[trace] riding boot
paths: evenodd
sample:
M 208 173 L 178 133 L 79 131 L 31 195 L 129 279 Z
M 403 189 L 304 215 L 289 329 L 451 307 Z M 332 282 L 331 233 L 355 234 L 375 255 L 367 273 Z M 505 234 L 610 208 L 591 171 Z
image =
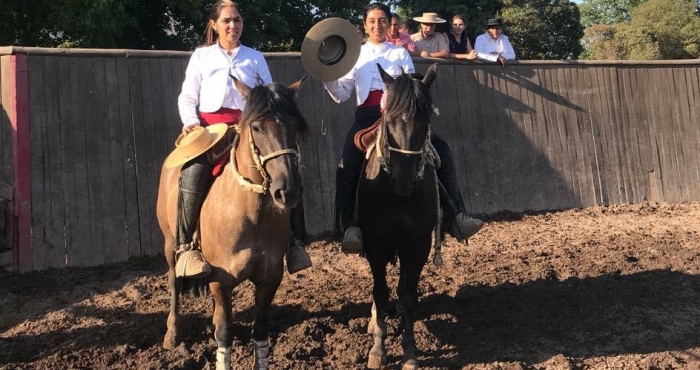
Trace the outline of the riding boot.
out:
M 297 206 L 292 209 L 290 214 L 291 220 L 292 236 L 292 240 L 286 254 L 287 268 L 290 275 L 308 268 L 312 266 L 312 262 L 308 254 L 305 249 L 305 245 L 304 241 L 306 232 L 304 222 L 303 204 L 300 202 Z
M 436 171 L 440 183 L 441 191 L 440 198 L 443 211 L 443 223 L 445 230 L 459 241 L 463 242 L 480 230 L 484 226 L 482 221 L 468 216 L 464 204 L 459 187 L 456 174 L 456 170 L 450 150 L 446 143 L 438 137 L 434 136 L 431 142 L 440 156 L 441 162 L 441 167 Z
M 341 247 L 341 251 L 347 254 L 359 254 L 363 251 L 362 238 L 362 233 L 360 229 L 356 224 L 354 217 L 357 185 L 359 181 L 359 176 L 355 176 L 346 168 L 338 166 L 336 176 L 336 202 L 338 222 L 340 229 L 344 231 Z
M 211 266 L 206 262 L 198 244 L 193 241 L 193 235 L 198 225 L 201 208 L 207 193 L 211 180 L 210 165 L 205 155 L 201 155 L 183 166 L 179 181 L 177 225 L 176 237 L 177 243 L 176 250 L 176 261 L 175 272 L 177 277 L 198 278 L 208 276 L 211 272 Z

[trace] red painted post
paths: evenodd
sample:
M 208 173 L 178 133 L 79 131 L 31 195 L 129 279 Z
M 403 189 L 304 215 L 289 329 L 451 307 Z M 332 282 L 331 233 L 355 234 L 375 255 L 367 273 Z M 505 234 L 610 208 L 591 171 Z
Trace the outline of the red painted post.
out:
M 28 73 L 27 55 L 23 54 L 11 55 L 11 69 L 12 113 L 10 119 L 13 130 L 13 159 L 15 184 L 14 205 L 14 213 L 17 218 L 17 226 L 16 246 L 18 267 L 20 272 L 31 271 L 33 267 L 32 242 L 31 191 L 31 164 L 29 108 Z

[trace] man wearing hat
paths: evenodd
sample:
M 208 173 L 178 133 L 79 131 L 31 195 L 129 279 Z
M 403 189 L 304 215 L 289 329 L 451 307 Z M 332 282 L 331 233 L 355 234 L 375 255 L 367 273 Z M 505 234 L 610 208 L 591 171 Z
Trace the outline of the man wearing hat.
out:
M 414 43 L 417 54 L 422 57 L 443 58 L 449 58 L 449 45 L 447 39 L 442 34 L 435 32 L 436 24 L 441 23 L 446 23 L 445 19 L 439 18 L 436 13 L 423 13 L 422 17 L 414 17 L 413 20 L 420 23 L 420 31 L 410 36 Z
M 477 37 L 475 42 L 474 49 L 478 54 L 477 58 L 500 63 L 504 68 L 506 64 L 506 60 L 512 60 L 516 59 L 514 50 L 507 36 L 502 33 L 502 22 L 500 18 L 491 18 L 487 20 L 487 31 L 483 34 Z

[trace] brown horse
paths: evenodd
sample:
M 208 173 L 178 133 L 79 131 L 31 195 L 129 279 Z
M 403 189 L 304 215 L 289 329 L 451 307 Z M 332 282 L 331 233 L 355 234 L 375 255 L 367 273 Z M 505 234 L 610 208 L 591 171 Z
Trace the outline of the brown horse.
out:
M 386 363 L 386 351 L 384 341 L 387 333 L 385 320 L 389 296 L 389 290 L 386 280 L 387 266 L 397 255 L 400 265 L 400 276 L 397 290 L 402 316 L 403 335 L 401 344 L 404 352 L 402 360 L 402 369 L 417 369 L 416 347 L 413 329 L 418 298 L 417 288 L 421 271 L 429 256 L 431 244 L 431 234 L 436 225 L 438 209 L 436 173 L 430 165 L 434 158 L 430 143 L 430 119 L 434 107 L 429 91 L 430 85 L 434 81 L 437 65 L 433 63 L 422 80 L 403 74 L 394 79 L 378 65 L 382 79 L 387 87 L 386 105 L 377 133 L 377 139 L 368 160 L 358 188 L 358 203 L 359 225 L 363 234 L 364 249 L 374 279 L 372 317 L 368 330 L 374 337 L 374 344 L 369 353 L 368 368 L 374 369 L 383 367 Z
M 209 284 L 215 305 L 213 319 L 217 344 L 217 368 L 230 369 L 233 336 L 232 317 L 232 293 L 234 288 L 247 279 L 255 285 L 255 320 L 253 326 L 253 336 L 255 343 L 255 369 L 267 369 L 269 353 L 269 315 L 272 301 L 283 277 L 283 257 L 291 239 L 290 210 L 301 200 L 302 189 L 298 163 L 297 134 L 307 126 L 293 98 L 303 82 L 303 78 L 288 87 L 276 83 L 250 88 L 234 79 L 237 88 L 248 102 L 238 125 L 239 130 L 230 153 L 231 160 L 213 184 L 201 210 L 199 232 L 203 254 L 212 267 Z M 177 345 L 178 301 L 181 286 L 175 276 L 175 239 L 179 169 L 162 169 L 160 181 L 157 209 L 158 220 L 165 237 L 165 253 L 169 267 L 168 275 L 171 298 L 164 347 L 173 348 Z

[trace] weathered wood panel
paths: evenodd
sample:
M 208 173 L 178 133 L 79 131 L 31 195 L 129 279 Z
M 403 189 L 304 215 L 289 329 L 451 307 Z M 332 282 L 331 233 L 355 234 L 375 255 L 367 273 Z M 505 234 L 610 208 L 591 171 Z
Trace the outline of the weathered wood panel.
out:
M 467 210 L 478 214 L 504 211 L 547 210 L 650 201 L 673 201 L 700 200 L 700 63 L 692 61 L 659 63 L 517 62 L 506 68 L 490 65 L 442 61 L 432 92 L 441 113 L 433 121 L 435 132 L 451 145 Z M 124 51 L 82 51 L 56 52 L 35 48 L 28 54 L 30 107 L 33 265 L 37 269 L 70 265 L 93 265 L 161 252 L 162 237 L 155 218 L 156 193 L 160 167 L 182 127 L 177 112 L 177 98 L 189 57 L 188 53 L 159 53 Z M 338 105 L 329 97 L 320 81 L 308 79 L 296 98 L 310 126 L 301 140 L 306 231 L 314 236 L 334 230 L 335 174 L 346 132 L 354 120 L 355 99 Z M 12 181 L 13 163 L 9 105 L 9 54 L 0 59 L 3 113 L 0 117 L 0 177 Z M 297 53 L 267 55 L 274 81 L 289 84 L 305 74 Z M 416 69 L 423 74 L 432 61 L 417 58 Z

